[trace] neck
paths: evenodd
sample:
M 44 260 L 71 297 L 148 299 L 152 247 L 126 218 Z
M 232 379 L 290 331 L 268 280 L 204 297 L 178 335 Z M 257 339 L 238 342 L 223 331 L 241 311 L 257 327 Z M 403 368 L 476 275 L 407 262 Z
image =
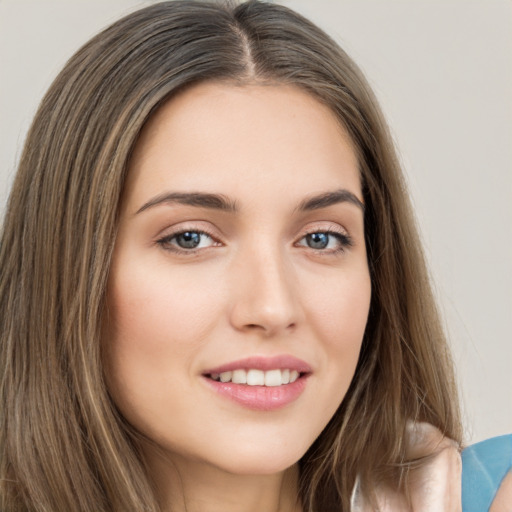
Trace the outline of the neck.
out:
M 171 457 L 161 453 L 154 453 L 147 458 L 151 477 L 154 482 L 162 512 L 262 512 L 302 512 L 298 497 L 298 468 L 297 464 L 279 473 L 266 475 L 233 474 L 204 462 L 192 461 L 173 454 Z

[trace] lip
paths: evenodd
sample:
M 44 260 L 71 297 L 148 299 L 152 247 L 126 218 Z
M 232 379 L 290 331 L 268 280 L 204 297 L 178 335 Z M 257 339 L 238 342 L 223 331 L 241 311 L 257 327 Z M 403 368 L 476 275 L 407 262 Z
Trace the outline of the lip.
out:
M 288 355 L 281 355 L 272 357 L 251 357 L 227 363 L 205 371 L 202 375 L 204 381 L 211 389 L 223 397 L 245 408 L 257 411 L 272 411 L 282 408 L 298 399 L 306 387 L 308 379 L 312 372 L 312 368 L 305 362 L 295 357 Z M 260 386 L 253 386 L 229 382 L 223 383 L 212 379 L 207 376 L 213 373 L 221 373 L 239 369 L 256 369 L 264 371 L 275 369 L 288 369 L 298 371 L 301 375 L 295 382 L 274 387 Z
M 205 375 L 215 373 L 221 373 L 241 369 L 249 370 L 250 369 L 256 369 L 266 371 L 276 369 L 286 369 L 295 370 L 301 373 L 312 373 L 312 368 L 306 362 L 290 355 L 277 355 L 279 356 L 267 357 L 255 356 L 227 363 L 211 369 L 201 372 Z

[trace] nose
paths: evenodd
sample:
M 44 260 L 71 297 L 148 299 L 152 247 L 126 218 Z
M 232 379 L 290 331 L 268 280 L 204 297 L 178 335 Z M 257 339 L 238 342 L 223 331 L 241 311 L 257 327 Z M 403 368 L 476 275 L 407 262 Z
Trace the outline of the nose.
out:
M 294 331 L 301 319 L 301 310 L 296 286 L 297 282 L 291 263 L 276 249 L 263 248 L 249 253 L 240 254 L 231 274 L 233 294 L 233 301 L 230 316 L 230 321 L 234 328 L 240 331 L 258 333 L 267 337 L 283 334 Z

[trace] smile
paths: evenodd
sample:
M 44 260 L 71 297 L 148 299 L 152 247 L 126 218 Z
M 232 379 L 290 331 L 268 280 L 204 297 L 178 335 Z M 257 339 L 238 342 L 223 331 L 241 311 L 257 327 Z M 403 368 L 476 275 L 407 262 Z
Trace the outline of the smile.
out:
M 270 411 L 280 409 L 296 401 L 304 391 L 308 381 L 313 372 L 312 368 L 306 362 L 289 355 L 270 357 L 251 357 L 241 360 L 231 362 L 206 371 L 202 373 L 203 380 L 210 388 L 223 398 L 245 408 L 260 411 Z
M 289 384 L 294 382 L 299 378 L 300 374 L 297 370 L 283 369 L 274 369 L 266 371 L 255 369 L 238 369 L 233 371 L 228 371 L 220 373 L 212 373 L 209 377 L 214 380 L 219 382 L 226 383 L 231 382 L 237 384 L 244 384 L 250 386 L 258 386 L 275 387 Z

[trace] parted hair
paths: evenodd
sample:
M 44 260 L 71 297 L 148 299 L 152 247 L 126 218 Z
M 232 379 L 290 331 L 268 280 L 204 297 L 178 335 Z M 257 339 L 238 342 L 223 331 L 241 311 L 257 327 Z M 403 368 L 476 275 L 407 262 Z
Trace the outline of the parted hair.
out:
M 452 366 L 396 151 L 377 102 L 365 78 L 345 52 L 319 28 L 288 8 L 255 0 L 237 5 L 177 0 L 155 4 L 128 15 L 93 38 L 70 59 L 43 99 L 27 136 L 4 219 L 0 245 L 0 509 L 5 512 L 93 512 L 160 511 L 159 505 L 133 429 L 118 412 L 105 384 L 101 337 L 106 307 L 106 287 L 117 228 L 119 207 L 131 152 L 147 119 L 166 101 L 182 89 L 203 81 L 222 81 L 241 85 L 257 83 L 294 84 L 330 107 L 349 134 L 357 151 L 365 206 L 365 233 L 372 287 L 370 312 L 356 373 L 343 402 L 327 426 L 300 461 L 300 496 L 305 512 L 349 511 L 351 492 L 357 476 L 368 493 L 383 479 L 401 482 L 413 462 L 406 457 L 407 425 L 409 421 L 426 421 L 460 443 L 461 429 Z

